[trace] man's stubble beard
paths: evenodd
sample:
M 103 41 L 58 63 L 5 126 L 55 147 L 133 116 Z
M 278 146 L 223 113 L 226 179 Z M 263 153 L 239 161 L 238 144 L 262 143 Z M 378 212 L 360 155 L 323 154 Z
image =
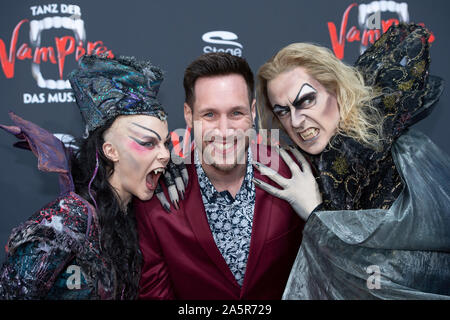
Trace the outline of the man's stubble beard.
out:
M 203 156 L 202 158 L 205 163 L 203 163 L 209 165 L 219 171 L 225 172 L 230 172 L 234 170 L 238 165 L 242 164 L 246 164 L 247 159 L 247 155 L 249 144 L 248 137 L 244 137 L 242 141 L 238 140 L 237 144 L 236 153 L 234 150 L 230 153 L 234 156 L 233 157 L 232 163 L 227 156 L 226 156 L 219 160 L 223 161 L 217 161 L 218 159 L 210 154 L 210 149 L 213 149 L 213 147 L 209 145 L 205 146 L 203 152 Z M 244 147 L 241 147 L 242 144 L 244 144 Z

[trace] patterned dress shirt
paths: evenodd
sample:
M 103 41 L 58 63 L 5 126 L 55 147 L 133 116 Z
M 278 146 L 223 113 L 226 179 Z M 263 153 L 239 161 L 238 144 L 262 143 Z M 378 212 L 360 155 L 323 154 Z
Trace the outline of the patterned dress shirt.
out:
M 253 217 L 255 204 L 255 186 L 252 180 L 253 176 L 252 157 L 250 147 L 248 150 L 246 172 L 243 182 L 239 191 L 234 199 L 227 190 L 220 192 L 214 187 L 202 168 L 198 155 L 197 150 L 195 150 L 194 159 L 204 206 L 211 231 L 216 244 L 239 285 L 242 286 L 248 258 L 251 237 Z

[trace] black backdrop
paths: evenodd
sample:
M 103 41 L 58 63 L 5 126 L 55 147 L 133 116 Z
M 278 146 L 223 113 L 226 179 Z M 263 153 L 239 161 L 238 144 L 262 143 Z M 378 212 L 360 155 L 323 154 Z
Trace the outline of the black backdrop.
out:
M 80 115 L 69 89 L 64 89 L 66 76 L 76 65 L 77 58 L 86 51 L 109 52 L 114 55 L 133 55 L 138 58 L 151 60 L 166 72 L 166 78 L 161 87 L 159 98 L 169 113 L 170 130 L 185 128 L 182 110 L 184 95 L 182 85 L 183 72 L 187 64 L 205 51 L 222 50 L 245 57 L 254 71 L 280 48 L 292 42 L 313 42 L 333 48 L 332 38 L 340 39 L 341 29 L 345 29 L 340 44 L 345 50 L 334 51 L 348 63 L 353 63 L 359 54 L 367 31 L 364 21 L 373 12 L 381 10 L 381 29 L 394 19 L 424 24 L 433 34 L 431 73 L 450 80 L 450 69 L 448 61 L 450 43 L 448 21 L 449 4 L 445 0 L 396 2 L 392 1 L 332 1 L 323 0 L 271 1 L 201 0 L 181 1 L 166 0 L 140 1 L 8 1 L 1 2 L 0 37 L 0 51 L 2 66 L 0 78 L 1 105 L 0 124 L 11 124 L 7 112 L 12 111 L 52 132 L 80 136 L 83 131 Z M 0 244 L 4 246 L 12 228 L 17 225 L 58 194 L 57 175 L 37 171 L 37 160 L 30 152 L 11 148 L 15 138 L 2 131 L 0 135 Z M 450 127 L 449 92 L 446 88 L 434 112 L 415 127 L 424 132 L 446 152 L 450 155 Z M 0 257 L 2 261 L 5 253 L 1 249 Z

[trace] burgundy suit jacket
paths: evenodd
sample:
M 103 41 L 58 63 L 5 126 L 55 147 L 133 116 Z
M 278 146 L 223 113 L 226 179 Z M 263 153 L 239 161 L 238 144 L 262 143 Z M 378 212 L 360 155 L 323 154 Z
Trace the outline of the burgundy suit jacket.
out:
M 171 208 L 172 213 L 167 213 L 161 206 L 156 196 L 145 202 L 137 200 L 135 204 L 140 246 L 143 256 L 143 263 L 139 295 L 139 299 L 172 299 L 195 300 L 220 299 L 224 300 L 247 299 L 281 299 L 290 271 L 300 245 L 304 223 L 297 215 L 286 201 L 274 197 L 257 187 L 249 255 L 242 288 L 238 284 L 218 248 L 212 235 L 203 204 L 195 166 L 193 163 L 187 166 L 189 177 L 184 199 L 180 202 L 179 209 Z M 280 158 L 279 173 L 286 177 L 290 177 L 290 170 Z M 263 181 L 269 182 L 269 178 L 254 170 L 255 177 Z

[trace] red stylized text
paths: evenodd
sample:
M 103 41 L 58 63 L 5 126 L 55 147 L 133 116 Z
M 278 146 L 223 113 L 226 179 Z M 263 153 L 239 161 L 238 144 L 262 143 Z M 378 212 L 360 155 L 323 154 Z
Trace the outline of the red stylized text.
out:
M 55 48 L 51 47 L 38 47 L 33 49 L 26 43 L 22 44 L 17 50 L 17 42 L 20 29 L 24 23 L 29 21 L 26 19 L 22 19 L 16 26 L 13 31 L 9 48 L 9 54 L 7 54 L 6 47 L 4 41 L 0 38 L 0 59 L 3 72 L 6 78 L 13 78 L 16 58 L 20 60 L 28 59 L 40 65 L 41 61 L 59 65 L 58 66 L 60 79 L 63 79 L 63 71 L 66 57 L 75 53 L 75 58 L 77 62 L 84 54 L 100 54 L 105 53 L 108 58 L 113 58 L 114 56 L 110 49 L 104 46 L 102 41 L 88 42 L 86 48 L 84 47 L 82 42 L 76 44 L 75 38 L 71 36 L 55 37 Z
M 394 24 L 399 24 L 399 20 L 394 18 L 386 21 L 381 19 L 381 30 L 376 29 L 370 30 L 364 29 L 361 37 L 361 31 L 354 26 L 353 26 L 347 31 L 347 27 L 349 14 L 352 8 L 356 7 L 358 3 L 353 3 L 344 12 L 340 28 L 339 37 L 338 36 L 336 25 L 332 22 L 328 22 L 328 28 L 332 45 L 332 48 L 335 54 L 338 59 L 344 59 L 344 50 L 346 42 L 351 42 L 358 41 L 362 43 L 362 45 L 367 46 L 369 42 L 372 44 L 381 37 L 381 34 L 385 32 Z M 436 39 L 432 33 L 428 41 L 431 43 Z M 423 22 L 418 24 L 424 26 Z

